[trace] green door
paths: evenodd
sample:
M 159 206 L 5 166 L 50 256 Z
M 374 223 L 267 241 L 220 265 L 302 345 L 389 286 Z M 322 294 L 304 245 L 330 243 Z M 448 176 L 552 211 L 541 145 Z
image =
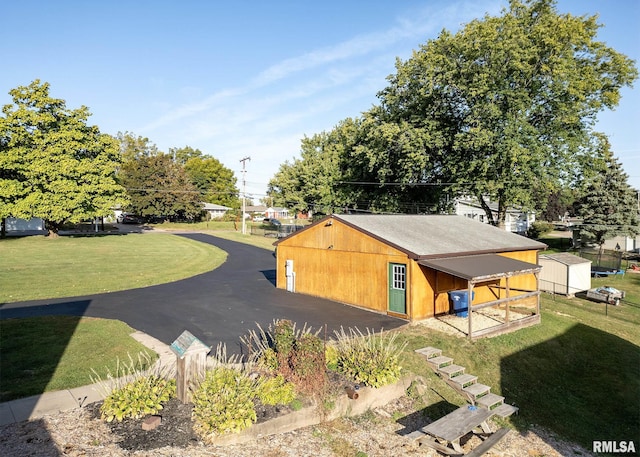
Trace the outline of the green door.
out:
M 406 265 L 401 264 L 389 263 L 389 276 L 388 280 L 389 288 L 389 298 L 388 303 L 389 311 L 400 314 L 406 314 Z

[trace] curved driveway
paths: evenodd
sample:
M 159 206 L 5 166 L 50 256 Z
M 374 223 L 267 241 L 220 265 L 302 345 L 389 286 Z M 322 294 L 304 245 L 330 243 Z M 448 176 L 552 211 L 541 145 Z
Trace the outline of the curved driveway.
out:
M 241 353 L 240 337 L 260 324 L 264 328 L 275 319 L 291 319 L 301 328 L 305 323 L 316 329 L 326 326 L 330 335 L 342 326 L 377 329 L 391 329 L 404 325 L 405 321 L 320 298 L 286 292 L 275 287 L 275 257 L 267 250 L 199 233 L 177 235 L 219 247 L 228 253 L 227 261 L 215 270 L 176 282 L 149 287 L 89 296 L 5 304 L 0 307 L 0 318 L 26 317 L 48 315 L 69 315 L 97 317 L 122 320 L 131 326 L 169 344 L 186 329 L 211 347 L 221 342 L 225 343 L 229 353 Z

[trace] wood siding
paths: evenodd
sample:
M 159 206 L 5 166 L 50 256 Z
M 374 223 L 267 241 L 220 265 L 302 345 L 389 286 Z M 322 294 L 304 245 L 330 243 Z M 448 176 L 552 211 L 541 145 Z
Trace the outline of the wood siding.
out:
M 406 254 L 333 219 L 331 225 L 319 224 L 280 242 L 277 247 L 277 288 L 286 288 L 285 260 L 293 260 L 295 276 L 295 292 L 323 297 L 381 312 L 387 312 L 388 284 L 388 263 L 407 264 L 407 285 L 411 282 L 410 275 L 409 260 Z M 407 303 L 411 299 L 407 289 Z
M 448 292 L 455 290 L 467 290 L 468 284 L 466 280 L 422 266 L 403 252 L 361 232 L 335 219 L 328 219 L 279 242 L 277 246 L 277 288 L 286 289 L 285 262 L 292 259 L 295 276 L 295 292 L 321 297 L 381 312 L 388 312 L 388 263 L 406 264 L 406 302 L 407 318 L 414 320 L 423 319 L 452 312 Z M 474 285 L 474 303 L 478 304 L 506 297 L 506 278 Z M 537 289 L 535 274 L 513 276 L 509 279 L 510 297 L 522 293 L 518 289 L 532 291 Z M 506 257 L 537 264 L 537 250 L 500 254 Z

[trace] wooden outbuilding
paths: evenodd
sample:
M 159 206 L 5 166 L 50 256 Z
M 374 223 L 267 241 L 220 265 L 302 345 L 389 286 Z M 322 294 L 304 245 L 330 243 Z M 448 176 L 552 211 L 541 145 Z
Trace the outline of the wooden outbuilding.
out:
M 452 310 L 449 293 L 453 291 L 467 291 L 467 297 L 473 297 L 468 312 L 469 336 L 473 337 L 539 322 L 539 314 L 538 253 L 547 245 L 461 216 L 451 215 L 331 215 L 277 242 L 277 287 L 293 292 L 317 296 L 411 320 L 417 320 L 449 314 Z M 473 318 L 490 309 L 501 312 L 499 329 L 475 331 L 472 322 Z

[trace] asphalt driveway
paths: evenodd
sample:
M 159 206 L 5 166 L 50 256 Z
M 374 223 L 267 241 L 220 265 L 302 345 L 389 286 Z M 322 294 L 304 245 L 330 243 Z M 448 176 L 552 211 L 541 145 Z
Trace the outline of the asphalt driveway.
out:
M 143 288 L 88 296 L 5 304 L 0 307 L 0 318 L 26 317 L 49 315 L 71 315 L 117 319 L 168 344 L 172 342 L 186 329 L 211 347 L 221 342 L 225 343 L 229 353 L 241 353 L 240 337 L 259 324 L 265 327 L 275 319 L 291 319 L 301 328 L 305 323 L 316 329 L 326 326 L 330 336 L 342 326 L 376 330 L 397 328 L 407 322 L 324 299 L 284 291 L 275 287 L 275 257 L 267 250 L 199 233 L 177 235 L 219 247 L 228 253 L 227 261 L 215 270 L 176 282 Z

